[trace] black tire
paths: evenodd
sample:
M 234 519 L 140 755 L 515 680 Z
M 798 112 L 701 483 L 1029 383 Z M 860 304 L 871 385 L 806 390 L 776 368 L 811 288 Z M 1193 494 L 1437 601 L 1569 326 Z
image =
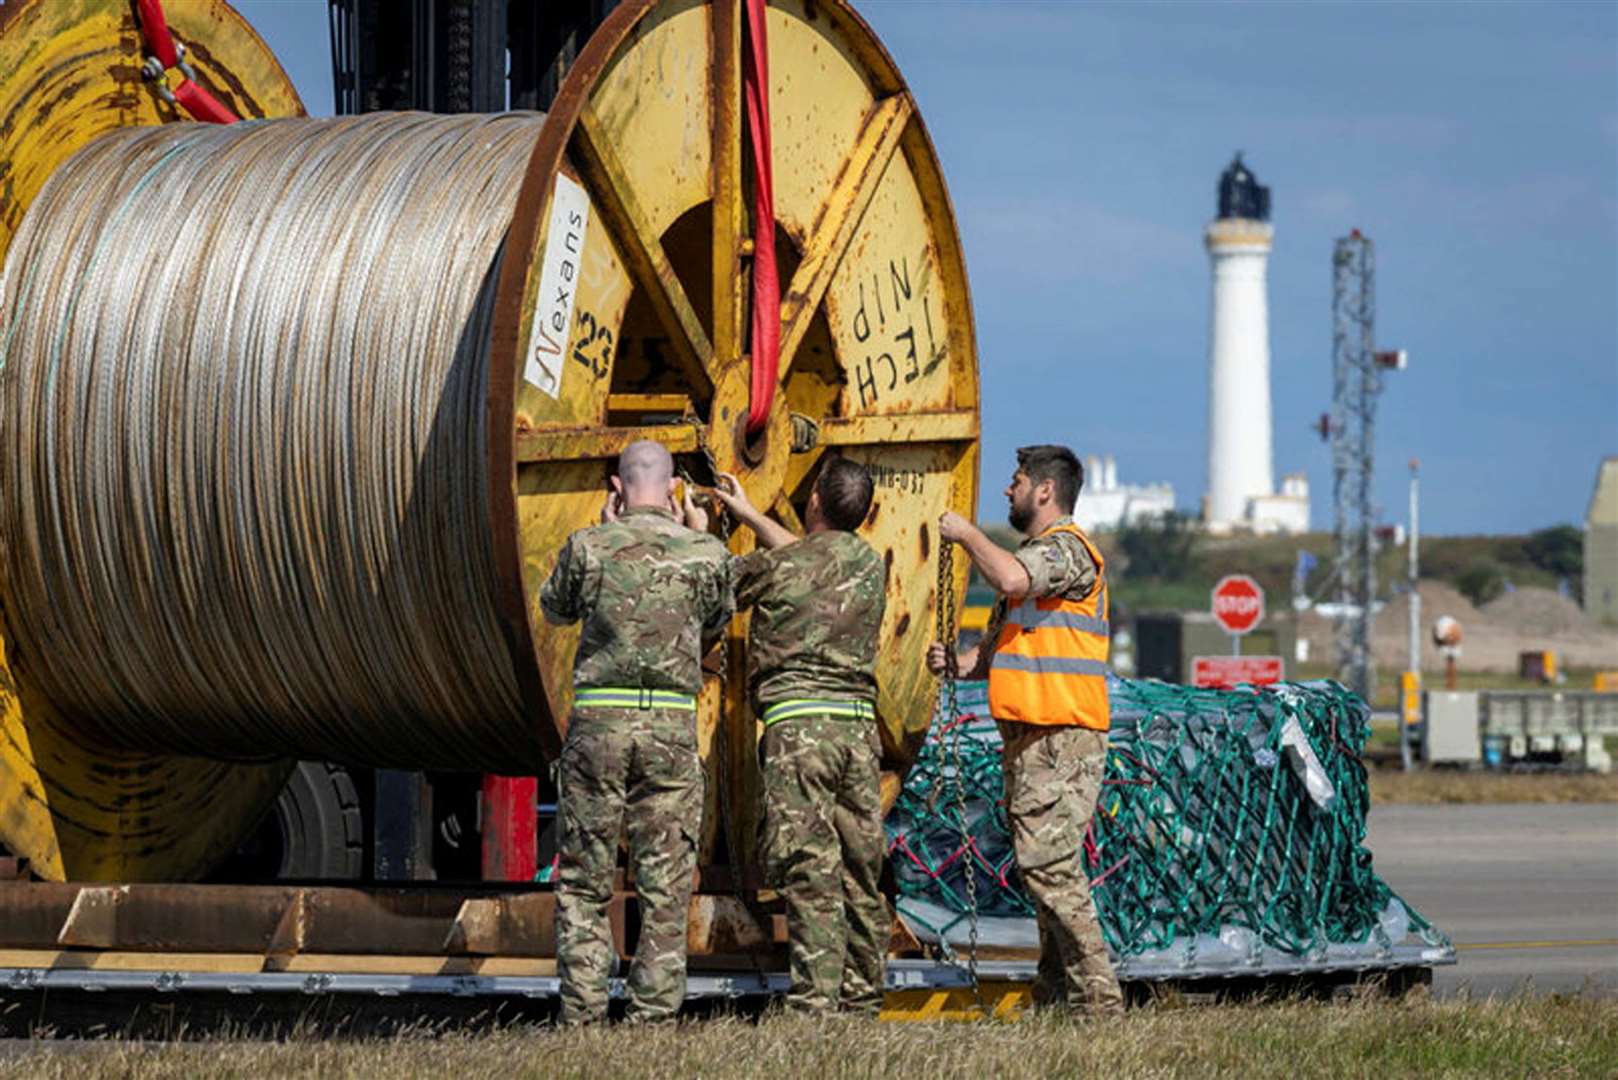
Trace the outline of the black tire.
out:
M 356 880 L 363 872 L 364 822 L 359 797 L 349 772 L 339 766 L 316 762 L 300 762 L 281 792 L 265 828 L 279 833 L 280 858 L 274 877 L 285 879 Z

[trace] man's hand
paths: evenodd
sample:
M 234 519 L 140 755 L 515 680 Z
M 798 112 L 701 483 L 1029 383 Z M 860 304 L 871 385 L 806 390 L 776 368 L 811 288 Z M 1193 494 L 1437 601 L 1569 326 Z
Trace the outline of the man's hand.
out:
M 684 523 L 688 528 L 701 532 L 707 532 L 709 525 L 709 514 L 695 503 L 691 484 L 686 482 L 683 486 L 682 515 Z
M 1031 584 L 1027 570 L 1012 553 L 1001 548 L 980 529 L 963 516 L 951 511 L 947 511 L 940 516 L 938 523 L 941 544 L 959 543 L 987 583 L 999 593 L 1008 597 L 1026 596 Z
M 616 491 L 610 491 L 607 495 L 599 518 L 602 523 L 608 523 L 617 521 L 622 513 L 622 502 L 621 495 Z
M 981 644 L 952 655 L 943 643 L 935 642 L 929 646 L 926 658 L 927 667 L 930 673 L 936 676 L 943 676 L 947 673 L 958 679 L 984 678 L 984 673 L 978 671 Z
M 733 474 L 719 472 L 713 493 L 737 518 L 745 522 L 758 517 L 758 513 L 749 500 L 744 488 Z
M 715 497 L 726 506 L 736 519 L 753 530 L 761 546 L 772 549 L 782 547 L 798 539 L 790 530 L 758 510 L 750 501 L 743 487 L 734 475 L 726 473 L 718 473 L 716 486 L 712 489 Z
M 938 525 L 941 540 L 947 543 L 962 543 L 978 531 L 975 525 L 963 516 L 953 511 L 947 511 L 941 515 Z

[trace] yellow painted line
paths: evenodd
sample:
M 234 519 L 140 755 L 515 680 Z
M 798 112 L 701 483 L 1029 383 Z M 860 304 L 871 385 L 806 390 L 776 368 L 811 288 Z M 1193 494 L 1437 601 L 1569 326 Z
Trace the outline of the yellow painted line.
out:
M 940 1021 L 969 1022 L 987 1019 L 1006 1020 L 1020 1019 L 1030 1007 L 1031 999 L 1028 984 L 985 980 L 979 985 L 985 1010 L 980 1012 L 969 988 L 929 989 L 912 989 L 888 991 L 879 1018 L 887 1022 L 919 1022 Z
M 1601 947 L 1618 947 L 1618 937 L 1608 939 L 1582 939 L 1516 942 L 1462 943 L 1456 944 L 1457 950 L 1484 950 L 1551 949 Z

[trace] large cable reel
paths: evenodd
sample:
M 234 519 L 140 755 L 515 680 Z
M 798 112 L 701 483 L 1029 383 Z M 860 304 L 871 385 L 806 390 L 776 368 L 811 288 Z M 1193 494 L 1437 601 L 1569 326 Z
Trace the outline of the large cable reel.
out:
M 488 521 L 461 523 L 487 535 L 497 582 L 494 592 L 523 706 L 499 741 L 454 746 L 460 767 L 507 773 L 539 772 L 561 744 L 577 633 L 550 630 L 538 615 L 537 592 L 566 533 L 596 519 L 612 459 L 631 439 L 649 437 L 739 475 L 756 502 L 795 525 L 816 463 L 828 452 L 869 462 L 879 479 L 877 507 L 862 531 L 889 562 L 890 590 L 878 677 L 890 798 L 931 717 L 935 688 L 922 667 L 936 591 L 934 521 L 945 508 L 969 512 L 976 497 L 978 381 L 963 261 L 936 159 L 900 77 L 864 24 L 845 5 L 780 3 L 767 9 L 776 218 L 783 287 L 781 372 L 767 427 L 751 439 L 742 427 L 749 393 L 747 262 L 751 246 L 740 83 L 743 29 L 740 3 L 644 2 L 620 5 L 574 63 L 522 179 L 495 293 L 488 375 L 488 460 L 464 464 L 488 486 Z M 0 838 L 50 876 L 174 880 L 202 871 L 269 802 L 285 768 L 198 760 L 191 744 L 157 738 L 112 752 L 96 747 L 30 688 L 27 656 L 13 658 L 0 753 Z M 738 619 L 702 697 L 698 732 L 710 775 L 705 859 L 749 863 L 757 792 L 757 725 L 744 700 L 746 619 Z M 381 725 L 371 750 L 355 742 L 343 756 L 352 765 L 430 766 L 398 760 Z M 257 737 L 253 748 L 291 758 L 318 755 L 288 727 L 285 739 Z M 0 53 L 24 14 L 49 4 L 8 5 Z M 109 38 L 139 55 L 129 24 L 110 21 Z M 67 153 L 34 168 L 33 191 Z M 43 79 L 26 48 L 16 70 Z M 176 4 L 175 30 L 195 34 L 180 15 L 196 9 Z M 243 116 L 276 112 L 230 101 Z M 244 27 L 217 40 L 254 42 Z M 731 541 L 738 552 L 752 542 L 744 531 Z
M 504 554 L 506 619 L 545 677 L 538 712 L 560 734 L 571 696 L 568 674 L 577 634 L 545 626 L 537 593 L 565 534 L 597 513 L 610 458 L 635 437 L 657 438 L 678 453 L 707 452 L 785 525 L 796 527 L 816 464 L 829 452 L 866 462 L 877 476 L 876 507 L 861 533 L 889 563 L 889 592 L 878 667 L 878 710 L 887 762 L 884 792 L 890 802 L 932 716 L 936 687 L 923 665 L 935 595 L 936 519 L 947 508 L 971 515 L 976 503 L 978 416 L 976 347 L 963 256 L 936 155 L 899 72 L 866 24 L 844 3 L 786 0 L 767 7 L 775 204 L 783 286 L 780 379 L 767 428 L 754 439 L 744 433 L 749 401 L 748 315 L 749 177 L 744 169 L 741 4 L 643 1 L 617 8 L 580 55 L 550 113 L 517 205 L 505 264 L 496 316 L 489 427 L 514 433 L 509 445 L 495 439 L 491 456 L 494 536 L 516 540 Z M 699 708 L 699 740 L 709 764 L 708 852 L 722 823 L 732 861 L 749 862 L 758 795 L 757 723 L 745 704 L 745 617 L 732 623 L 727 672 L 709 680 Z M 569 324 L 574 328 L 565 348 L 558 348 L 554 326 Z M 753 543 L 746 530 L 731 539 L 738 553 Z

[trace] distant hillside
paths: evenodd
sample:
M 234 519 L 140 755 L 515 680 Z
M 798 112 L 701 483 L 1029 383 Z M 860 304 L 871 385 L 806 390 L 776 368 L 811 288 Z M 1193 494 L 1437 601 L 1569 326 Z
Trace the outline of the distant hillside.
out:
M 1290 606 L 1293 570 L 1300 550 L 1311 552 L 1318 560 L 1305 589 L 1314 600 L 1330 599 L 1332 536 L 1323 532 L 1284 537 L 1211 537 L 1195 533 L 1178 572 L 1147 577 L 1131 572 L 1126 535 L 1110 531 L 1093 537 L 1108 561 L 1115 602 L 1139 610 L 1201 610 L 1207 607 L 1209 591 L 1218 579 L 1228 573 L 1249 573 L 1264 586 L 1273 611 Z M 1576 590 L 1579 584 L 1578 566 L 1569 564 L 1569 537 L 1576 541 L 1579 531 L 1570 525 L 1526 535 L 1506 536 L 1423 536 L 1420 553 L 1422 578 L 1448 583 L 1477 604 L 1486 604 L 1506 591 L 1507 587 L 1557 589 L 1564 574 Z M 1392 595 L 1392 585 L 1406 577 L 1406 546 L 1388 546 L 1377 555 L 1379 594 Z M 1013 548 L 1021 538 L 1005 525 L 987 527 L 987 531 L 1000 545 Z M 1152 536 L 1135 539 L 1150 545 Z

